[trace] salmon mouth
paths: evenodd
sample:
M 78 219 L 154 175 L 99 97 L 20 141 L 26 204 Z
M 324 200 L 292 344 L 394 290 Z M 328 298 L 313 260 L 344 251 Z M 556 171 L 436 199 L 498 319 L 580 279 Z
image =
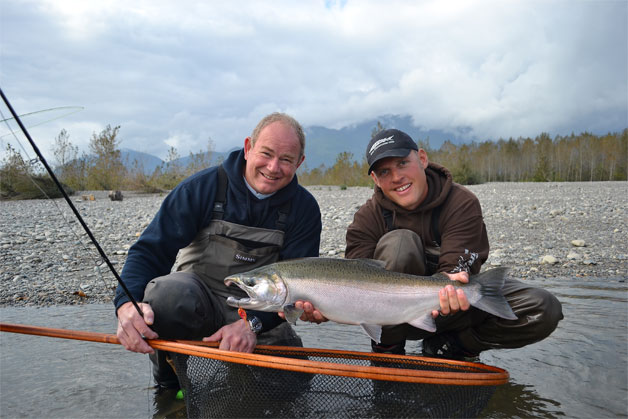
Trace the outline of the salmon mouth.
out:
M 249 298 L 243 298 L 239 299 L 235 297 L 231 296 L 229 296 L 226 301 L 229 306 L 241 308 L 256 308 L 253 306 L 255 306 L 257 302 L 253 299 Z
M 249 297 L 239 298 L 232 296 L 227 297 L 227 304 L 233 307 L 252 308 L 251 306 L 258 302 L 254 297 L 254 295 L 251 295 L 252 287 L 249 287 L 243 283 L 242 279 L 238 276 L 233 276 L 225 278 L 224 282 L 227 287 L 230 287 L 234 285 L 238 288 L 244 291 Z
M 280 281 L 275 282 L 261 275 L 242 273 L 226 277 L 223 282 L 228 287 L 235 285 L 248 296 L 240 299 L 241 295 L 235 295 L 227 296 L 226 302 L 229 306 L 234 307 L 263 311 L 280 311 L 283 305 L 287 295 L 286 289 L 284 283 Z
M 229 306 L 247 309 L 257 309 L 267 306 L 266 302 L 257 298 L 252 287 L 247 286 L 241 282 L 236 278 L 235 280 L 229 279 L 224 280 L 226 286 L 229 287 L 233 284 L 245 292 L 249 297 L 238 298 L 234 296 L 228 296 L 226 302 Z
M 248 285 L 245 279 L 239 276 L 233 276 L 225 278 L 224 282 L 227 287 L 234 285 L 246 293 L 248 297 L 239 298 L 234 296 L 228 296 L 226 302 L 229 306 L 246 309 L 257 310 L 263 310 L 269 307 L 269 302 L 264 298 L 256 293 L 255 284 Z

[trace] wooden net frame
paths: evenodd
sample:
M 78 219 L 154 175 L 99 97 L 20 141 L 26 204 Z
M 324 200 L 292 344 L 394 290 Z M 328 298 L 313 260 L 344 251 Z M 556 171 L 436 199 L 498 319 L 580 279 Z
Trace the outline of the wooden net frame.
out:
M 299 372 L 381 380 L 450 385 L 501 385 L 507 383 L 509 378 L 508 372 L 500 368 L 479 363 L 401 355 L 381 354 L 339 350 L 258 345 L 254 353 L 245 353 L 219 350 L 216 343 L 196 341 L 151 339 L 146 342 L 154 349 L 234 363 Z M 121 344 L 116 336 L 111 334 L 6 323 L 0 323 L 0 331 L 5 332 L 114 344 Z M 310 361 L 302 358 L 322 354 L 330 358 L 352 358 L 367 359 L 372 361 L 396 359 L 401 363 L 405 361 L 422 365 L 441 365 L 461 372 L 446 372 L 423 370 L 396 370 L 392 368 L 351 366 L 329 362 Z M 294 354 L 295 358 L 276 357 L 276 354 L 283 355 L 287 352 Z
M 382 354 L 340 350 L 258 345 L 253 354 L 219 350 L 216 343 L 152 339 L 146 341 L 152 348 L 172 353 L 180 384 L 186 395 L 186 406 L 189 417 L 261 416 L 284 417 L 320 417 L 330 415 L 344 417 L 372 416 L 377 417 L 466 417 L 478 415 L 488 402 L 497 386 L 508 383 L 509 373 L 500 368 L 479 363 L 403 355 Z M 113 344 L 121 344 L 114 334 L 51 328 L 16 324 L 0 323 L 0 331 Z M 233 398 L 246 393 L 246 399 Z M 363 409 L 365 405 L 373 407 L 368 412 Z

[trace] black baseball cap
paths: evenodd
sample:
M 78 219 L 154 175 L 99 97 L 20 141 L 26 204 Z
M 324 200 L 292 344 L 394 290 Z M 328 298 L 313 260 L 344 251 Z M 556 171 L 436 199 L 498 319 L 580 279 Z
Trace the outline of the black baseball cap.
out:
M 367 147 L 366 152 L 367 161 L 369 165 L 368 174 L 370 175 L 375 163 L 384 158 L 391 157 L 406 157 L 412 149 L 418 151 L 418 146 L 408 134 L 396 129 L 386 129 L 379 132 L 372 138 Z

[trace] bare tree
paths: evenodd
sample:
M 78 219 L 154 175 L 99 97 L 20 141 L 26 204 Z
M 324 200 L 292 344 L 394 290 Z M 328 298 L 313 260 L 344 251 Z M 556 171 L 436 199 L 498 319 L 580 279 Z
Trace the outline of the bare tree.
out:
M 89 145 L 90 150 L 93 155 L 93 164 L 90 165 L 88 179 L 88 186 L 95 189 L 116 190 L 121 188 L 126 175 L 126 169 L 121 158 L 121 153 L 118 147 L 121 141 L 118 137 L 120 126 L 112 127 L 109 124 L 98 136 L 94 133 Z

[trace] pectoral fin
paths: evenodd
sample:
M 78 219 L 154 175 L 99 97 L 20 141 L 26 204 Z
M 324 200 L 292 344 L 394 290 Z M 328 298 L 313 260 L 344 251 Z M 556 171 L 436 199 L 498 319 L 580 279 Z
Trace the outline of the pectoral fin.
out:
M 304 311 L 303 309 L 296 309 L 294 305 L 292 303 L 291 305 L 287 305 L 283 307 L 283 311 L 285 315 L 285 319 L 289 322 L 294 325 L 296 325 L 296 322 L 301 316 Z
M 431 312 L 427 314 L 409 322 L 408 323 L 413 326 L 417 328 L 431 332 L 436 332 L 436 325 L 434 320 L 431 316 Z
M 360 324 L 360 325 L 363 329 L 371 338 L 373 340 L 378 343 L 382 342 L 381 341 L 382 328 L 380 325 L 364 324 Z

